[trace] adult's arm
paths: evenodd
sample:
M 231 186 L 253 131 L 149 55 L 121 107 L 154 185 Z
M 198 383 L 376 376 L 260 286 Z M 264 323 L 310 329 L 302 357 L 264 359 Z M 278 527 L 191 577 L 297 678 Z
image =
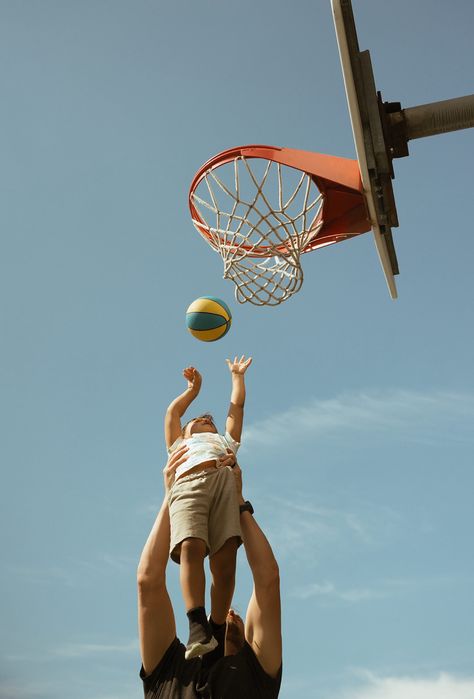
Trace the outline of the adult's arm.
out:
M 199 394 L 202 382 L 202 378 L 199 372 L 193 367 L 188 367 L 183 370 L 183 375 L 188 383 L 187 389 L 173 400 L 168 407 L 166 412 L 164 424 L 165 441 L 168 449 L 181 434 L 181 418 L 187 409 L 197 396 Z
M 150 674 L 155 668 L 176 636 L 176 627 L 172 605 L 166 586 L 166 568 L 169 557 L 170 533 L 170 522 L 167 495 L 173 481 L 176 468 L 185 461 L 187 447 L 183 447 L 172 454 L 163 470 L 166 495 L 141 555 L 137 572 L 138 596 L 138 616 L 139 634 L 142 663 L 146 673 Z
M 242 537 L 248 561 L 253 577 L 254 585 L 246 616 L 245 636 L 263 668 L 271 676 L 276 677 L 280 668 L 282 660 L 281 611 L 279 568 L 271 547 L 266 537 L 253 516 L 246 510 L 241 516 L 241 525 Z M 239 497 L 239 504 L 243 504 L 241 472 L 237 464 L 234 469 Z

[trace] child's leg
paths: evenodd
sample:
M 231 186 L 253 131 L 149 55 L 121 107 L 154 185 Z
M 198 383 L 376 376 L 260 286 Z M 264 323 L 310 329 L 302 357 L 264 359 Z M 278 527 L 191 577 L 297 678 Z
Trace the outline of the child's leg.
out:
M 231 604 L 235 584 L 236 557 L 238 545 L 238 537 L 232 537 L 226 541 L 224 545 L 210 558 L 210 567 L 212 576 L 211 597 L 211 618 L 217 625 L 224 624 Z
M 205 599 L 205 584 L 204 561 L 206 553 L 206 544 L 202 539 L 194 538 L 188 538 L 181 543 L 180 562 L 180 583 L 186 611 L 198 607 L 204 607 Z
M 212 634 L 212 630 L 207 619 L 204 605 L 205 599 L 205 585 L 204 560 L 206 553 L 206 544 L 202 539 L 194 538 L 188 538 L 181 543 L 180 556 L 180 580 L 182 592 L 189 622 L 189 637 L 186 647 L 185 659 L 187 659 L 210 652 L 218 645 Z

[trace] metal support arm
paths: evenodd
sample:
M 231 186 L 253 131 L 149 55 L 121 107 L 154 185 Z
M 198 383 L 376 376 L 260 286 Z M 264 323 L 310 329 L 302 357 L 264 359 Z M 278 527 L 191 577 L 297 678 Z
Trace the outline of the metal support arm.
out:
M 402 157 L 408 154 L 408 141 L 458 130 L 474 127 L 474 94 L 462 97 L 426 104 L 404 109 L 394 109 L 395 103 L 384 103 L 385 112 L 391 139 L 391 157 Z

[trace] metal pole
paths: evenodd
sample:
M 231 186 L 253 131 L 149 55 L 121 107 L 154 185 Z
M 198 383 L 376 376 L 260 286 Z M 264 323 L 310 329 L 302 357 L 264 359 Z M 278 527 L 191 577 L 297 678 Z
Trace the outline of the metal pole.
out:
M 463 97 L 412 107 L 387 115 L 392 127 L 400 127 L 402 121 L 404 134 L 407 141 L 448 132 L 474 127 L 474 94 Z

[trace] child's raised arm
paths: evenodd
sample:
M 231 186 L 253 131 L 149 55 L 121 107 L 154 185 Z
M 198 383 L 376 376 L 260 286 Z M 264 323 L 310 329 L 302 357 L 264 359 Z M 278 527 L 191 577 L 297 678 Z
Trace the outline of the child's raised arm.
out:
M 167 448 L 171 447 L 172 445 L 181 434 L 181 418 L 189 406 L 198 395 L 201 387 L 202 378 L 199 372 L 193 367 L 188 367 L 183 370 L 183 375 L 189 384 L 185 391 L 172 401 L 166 412 L 164 426 L 165 440 Z
M 240 443 L 243 423 L 244 406 L 246 393 L 244 375 L 252 361 L 251 357 L 246 360 L 243 354 L 239 361 L 237 356 L 232 363 L 228 358 L 226 361 L 230 370 L 232 379 L 232 389 L 229 409 L 226 424 L 226 430 L 235 441 Z

